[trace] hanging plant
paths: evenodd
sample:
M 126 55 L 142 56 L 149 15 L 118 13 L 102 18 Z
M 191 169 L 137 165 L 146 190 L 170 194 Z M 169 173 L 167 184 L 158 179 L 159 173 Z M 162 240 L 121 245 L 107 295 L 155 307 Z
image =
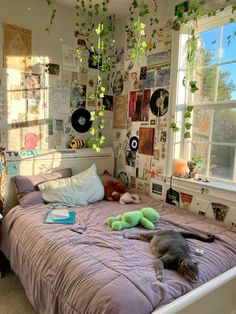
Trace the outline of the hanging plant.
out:
M 146 48 L 150 50 L 156 48 L 156 44 L 153 44 L 154 38 L 156 33 L 156 24 L 159 22 L 157 18 L 149 18 L 149 26 L 151 29 L 151 38 L 147 44 L 145 29 L 146 26 L 144 22 L 144 18 L 149 14 L 149 5 L 143 0 L 133 0 L 129 8 L 130 18 L 130 22 L 131 26 L 126 24 L 126 32 L 129 33 L 132 48 L 131 49 L 131 58 L 141 62 L 145 56 Z M 157 11 L 157 5 L 156 0 L 153 0 L 154 8 L 154 16 Z
M 75 52 L 79 65 L 86 59 L 93 68 L 97 69 L 96 91 L 89 94 L 88 99 L 94 101 L 94 107 L 90 114 L 91 116 L 92 126 L 89 131 L 92 137 L 90 140 L 90 144 L 95 151 L 100 151 L 100 147 L 105 142 L 105 136 L 101 134 L 105 123 L 104 114 L 104 107 L 101 99 L 104 97 L 105 89 L 102 82 L 102 75 L 107 72 L 114 72 L 114 42 L 115 44 L 114 35 L 115 16 L 107 15 L 109 0 L 104 0 L 101 4 L 92 2 L 92 0 L 88 0 L 88 4 L 83 0 L 77 0 L 75 7 L 77 19 L 74 33 L 75 37 L 83 36 L 85 39 L 84 43 L 82 47 L 77 47 Z M 51 16 L 50 26 L 52 24 L 55 17 L 56 10 Z M 49 5 L 53 5 L 53 0 L 46 0 Z M 106 76 L 109 80 L 110 75 Z
M 56 15 L 56 9 L 54 7 L 54 0 L 46 0 L 47 3 L 50 7 L 51 5 L 51 14 L 49 26 L 48 25 L 45 29 L 45 31 L 50 32 L 50 30 Z

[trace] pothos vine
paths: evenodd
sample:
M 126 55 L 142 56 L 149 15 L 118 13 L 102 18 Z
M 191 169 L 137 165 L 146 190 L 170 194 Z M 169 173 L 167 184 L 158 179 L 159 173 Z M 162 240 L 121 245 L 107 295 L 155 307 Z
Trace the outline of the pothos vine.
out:
M 105 136 L 101 134 L 105 124 L 104 114 L 105 106 L 101 103 L 101 99 L 104 97 L 105 89 L 102 83 L 102 77 L 104 73 L 108 72 L 108 76 L 107 79 L 109 80 L 111 71 L 114 67 L 114 32 L 115 16 L 107 15 L 109 0 L 104 0 L 101 4 L 92 2 L 92 0 L 89 0 L 86 5 L 84 0 L 77 0 L 75 8 L 77 19 L 74 33 L 75 37 L 84 36 L 86 39 L 86 43 L 85 48 L 78 47 L 75 52 L 78 62 L 81 63 L 86 58 L 85 54 L 85 50 L 92 64 L 97 70 L 96 90 L 94 94 L 91 92 L 88 96 L 88 100 L 94 100 L 94 108 L 90 113 L 92 124 L 92 126 L 89 131 L 92 136 L 89 142 L 96 151 L 100 151 L 100 147 L 105 142 Z M 56 14 L 56 9 L 54 9 L 54 0 L 46 0 L 51 7 L 51 14 L 50 23 L 46 30 L 49 31 Z

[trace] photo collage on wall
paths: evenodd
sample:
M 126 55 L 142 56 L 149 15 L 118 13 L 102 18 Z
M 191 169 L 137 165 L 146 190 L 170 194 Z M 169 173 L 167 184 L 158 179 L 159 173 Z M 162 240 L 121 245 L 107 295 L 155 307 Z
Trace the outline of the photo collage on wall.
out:
M 62 60 L 55 60 L 48 57 L 32 55 L 32 31 L 14 25 L 4 24 L 3 31 L 3 65 L 6 70 L 0 77 L 0 121 L 5 121 L 7 129 L 0 132 L 0 144 L 10 150 L 34 149 L 35 150 L 55 148 L 68 148 L 71 137 L 79 138 L 83 137 L 86 139 L 90 137 L 88 125 L 90 120 L 90 111 L 104 104 L 105 114 L 109 111 L 109 117 L 112 117 L 113 107 L 113 93 L 108 90 L 103 99 L 94 100 L 94 96 L 96 92 L 97 77 L 98 71 L 88 61 L 86 41 L 85 37 L 76 37 L 74 41 L 74 46 L 70 46 L 61 44 L 62 54 Z M 78 60 L 74 53 L 77 46 L 83 50 L 83 55 L 87 61 L 82 63 L 78 66 Z M 76 127 L 74 128 L 71 122 L 73 115 L 79 119 Z M 117 81 L 117 90 L 122 92 L 122 83 L 120 87 L 120 77 L 118 74 Z M 117 60 L 121 61 L 124 56 L 124 52 L 120 51 L 117 56 Z
M 117 64 L 113 90 L 114 94 L 124 94 L 128 95 L 126 124 L 121 122 L 119 136 L 115 134 L 115 139 L 114 146 L 117 153 L 116 164 L 116 172 L 125 171 L 129 177 L 132 183 L 132 187 L 136 187 L 143 191 L 150 191 L 150 177 L 154 183 L 165 173 L 165 163 L 167 146 L 169 97 L 170 71 L 171 49 L 170 51 L 171 29 L 169 21 L 162 27 L 158 28 L 158 34 L 160 38 L 159 46 L 162 47 L 160 51 L 156 50 L 149 52 L 142 64 L 138 65 L 130 58 L 130 52 L 132 48 L 132 33 L 127 29 L 126 47 L 117 49 L 122 52 L 122 56 L 125 49 L 125 57 L 121 68 L 121 63 Z M 164 191 L 160 182 L 161 188 L 157 185 L 152 188 L 158 196 L 164 197 Z M 116 109 L 116 101 L 114 101 L 114 117 Z M 118 134 L 117 128 L 115 133 Z M 119 109 L 120 113 L 123 110 Z

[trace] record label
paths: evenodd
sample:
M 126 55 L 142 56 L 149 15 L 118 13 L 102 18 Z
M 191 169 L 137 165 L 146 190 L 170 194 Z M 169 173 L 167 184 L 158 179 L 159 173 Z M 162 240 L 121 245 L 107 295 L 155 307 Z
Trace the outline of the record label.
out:
M 132 151 L 137 151 L 138 147 L 139 140 L 138 139 L 136 136 L 134 136 L 130 138 L 129 141 L 129 146 Z
M 150 106 L 151 110 L 154 115 L 159 117 L 164 115 L 167 113 L 168 109 L 169 94 L 168 90 L 167 90 L 163 88 L 159 88 L 161 89 L 157 89 L 152 95 L 150 101 Z
M 79 108 L 72 113 L 71 120 L 72 128 L 73 126 L 74 130 L 80 133 L 84 133 L 88 131 L 92 125 L 92 121 L 90 121 L 91 116 L 89 111 L 83 108 Z

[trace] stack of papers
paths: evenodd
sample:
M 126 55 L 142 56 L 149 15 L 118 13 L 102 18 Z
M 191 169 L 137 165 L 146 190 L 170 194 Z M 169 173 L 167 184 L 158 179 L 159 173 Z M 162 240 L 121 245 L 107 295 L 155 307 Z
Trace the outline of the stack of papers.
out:
M 58 219 L 66 219 L 70 217 L 68 209 L 55 209 L 51 211 L 53 219 L 55 220 Z
M 46 215 L 45 218 L 45 223 L 65 224 L 74 224 L 75 222 L 75 212 L 71 210 L 55 209 L 57 210 L 49 210 Z

